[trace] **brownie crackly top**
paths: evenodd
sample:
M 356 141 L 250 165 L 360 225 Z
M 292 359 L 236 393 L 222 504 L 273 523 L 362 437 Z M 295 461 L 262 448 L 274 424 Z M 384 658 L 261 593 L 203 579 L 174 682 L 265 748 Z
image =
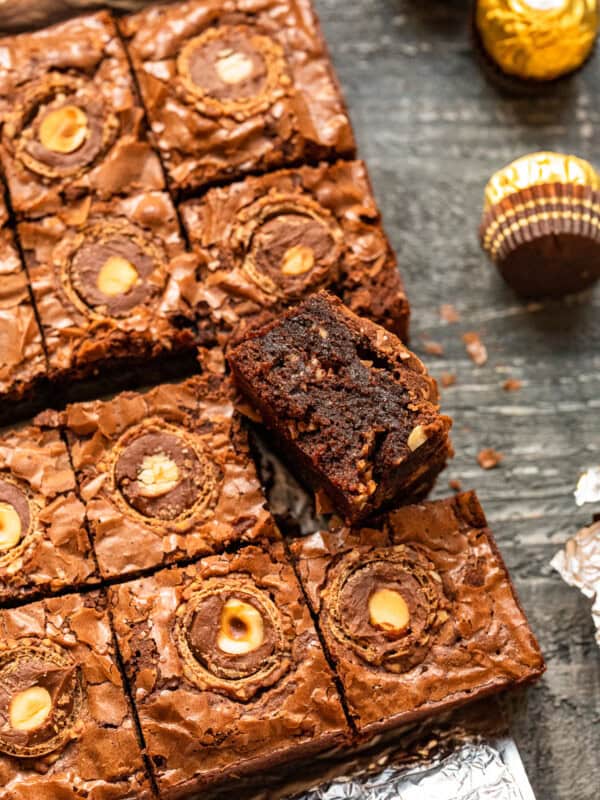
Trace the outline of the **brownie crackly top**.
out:
M 348 528 L 315 535 L 292 543 L 299 573 L 342 683 L 348 703 L 360 729 L 398 725 L 537 678 L 544 670 L 543 657 L 519 603 L 476 496 L 471 491 L 451 499 L 401 508 L 388 514 L 364 528 Z
M 0 151 L 14 208 L 18 215 L 31 217 L 60 210 L 64 202 L 90 192 L 105 197 L 131 191 L 163 188 L 164 182 L 158 158 L 145 138 L 142 109 L 137 99 L 126 56 L 111 16 L 103 12 L 78 18 L 43 30 L 0 40 L 0 118 L 2 125 Z

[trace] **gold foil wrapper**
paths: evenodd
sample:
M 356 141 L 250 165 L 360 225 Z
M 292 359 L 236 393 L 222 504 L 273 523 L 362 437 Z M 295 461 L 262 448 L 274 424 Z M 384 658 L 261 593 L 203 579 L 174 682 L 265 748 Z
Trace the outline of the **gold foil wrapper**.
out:
M 582 65 L 592 50 L 598 30 L 598 0 L 478 0 L 476 11 L 476 24 L 485 50 L 505 73 L 527 80 L 547 81 L 552 80 L 575 70 Z
M 519 158 L 497 172 L 490 179 L 485 189 L 485 210 L 501 202 L 512 194 L 537 186 L 555 183 L 584 186 L 594 190 L 600 190 L 600 176 L 589 162 L 575 156 L 551 152 L 537 152 Z

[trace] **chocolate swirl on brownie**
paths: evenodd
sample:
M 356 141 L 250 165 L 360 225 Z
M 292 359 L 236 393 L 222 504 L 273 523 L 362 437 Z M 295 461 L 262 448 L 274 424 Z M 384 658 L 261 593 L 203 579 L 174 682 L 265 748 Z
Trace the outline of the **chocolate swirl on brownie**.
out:
M 340 643 L 354 651 L 361 659 L 392 672 L 403 672 L 422 662 L 438 629 L 448 619 L 447 604 L 440 576 L 423 551 L 416 547 L 400 545 L 395 547 L 374 549 L 367 553 L 349 553 L 333 568 L 325 597 L 326 623 L 332 634 Z
M 55 73 L 50 74 L 28 87 L 22 110 L 15 122 L 5 126 L 4 139 L 7 147 L 11 147 L 14 141 L 15 155 L 27 169 L 47 179 L 53 179 L 79 175 L 88 170 L 102 158 L 117 136 L 119 129 L 118 119 L 105 105 L 96 88 L 84 78 L 77 78 Z
M 78 667 L 65 650 L 54 643 L 33 639 L 24 639 L 14 647 L 0 651 L 0 752 L 21 758 L 33 758 L 49 754 L 63 747 L 77 735 L 77 721 L 83 701 L 83 689 Z
M 244 701 L 251 699 L 259 690 L 272 686 L 286 674 L 290 667 L 290 642 L 286 641 L 281 614 L 267 593 L 244 575 L 230 575 L 222 579 L 214 578 L 200 584 L 192 593 L 189 600 L 177 610 L 178 621 L 175 635 L 187 679 L 202 689 L 211 689 Z
M 243 253 L 242 271 L 257 285 L 268 294 L 281 299 L 298 299 L 319 287 L 335 281 L 339 277 L 343 235 L 337 223 L 329 211 L 309 198 L 304 198 L 293 195 L 270 195 L 256 202 L 242 212 L 239 217 L 240 225 L 235 229 L 233 246 Z
M 6 567 L 21 555 L 28 546 L 34 534 L 34 523 L 36 511 L 31 502 L 28 490 L 9 474 L 0 474 L 0 567 Z
M 212 116 L 234 116 L 238 121 L 265 110 L 288 91 L 291 84 L 281 46 L 271 38 L 243 25 L 211 28 L 189 42 L 182 48 L 177 61 L 177 68 L 182 85 L 191 95 L 191 99 L 200 111 Z
M 125 317 L 136 306 L 147 305 L 161 293 L 165 284 L 164 254 L 156 244 L 136 226 L 119 219 L 109 220 L 88 224 L 62 263 L 61 276 L 63 286 L 69 297 L 82 312 L 96 316 Z
M 216 476 L 199 440 L 184 429 L 155 418 L 130 429 L 121 437 L 114 450 L 113 480 L 116 494 L 123 500 L 122 505 L 148 519 L 171 522 L 187 518 L 192 514 L 199 514 L 214 502 Z

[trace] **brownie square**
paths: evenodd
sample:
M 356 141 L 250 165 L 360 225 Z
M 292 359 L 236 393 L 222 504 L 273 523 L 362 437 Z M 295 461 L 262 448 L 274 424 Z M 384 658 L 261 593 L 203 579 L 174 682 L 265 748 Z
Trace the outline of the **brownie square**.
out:
M 251 776 L 264 789 L 274 768 L 308 758 L 344 742 L 348 732 L 339 697 L 292 568 L 285 561 L 281 542 L 268 553 L 252 545 L 237 553 L 210 557 L 192 566 L 162 571 L 141 580 L 110 588 L 116 636 L 132 691 L 147 749 L 163 799 L 186 798 L 221 787 L 227 797 L 238 796 L 226 791 L 228 785 L 239 793 Z
M 202 260 L 202 272 L 212 314 L 224 344 L 234 329 L 239 333 L 268 314 L 276 316 L 285 308 L 321 288 L 327 288 L 342 299 L 350 309 L 387 327 L 405 341 L 408 335 L 409 306 L 393 252 L 382 227 L 380 213 L 372 193 L 365 164 L 361 160 L 280 171 L 207 191 L 202 199 L 187 201 L 180 208 L 190 241 Z
M 76 197 L 92 193 L 101 197 L 163 188 L 164 180 L 160 162 L 145 137 L 142 109 L 137 99 L 126 56 L 111 16 L 105 12 L 77 18 L 40 31 L 0 39 L 0 116 L 1 126 L 0 156 L 8 183 L 13 207 L 18 216 L 29 217 L 57 212 Z
M 310 0 L 265 0 L 259 3 L 236 0 L 227 3 L 210 0 L 193 0 L 164 6 L 153 6 L 118 22 L 126 41 L 154 133 L 174 190 L 190 190 L 252 172 L 262 172 L 301 161 L 308 162 L 354 155 L 355 147 L 351 126 Z
M 437 384 L 427 373 L 423 364 L 390 332 L 368 320 L 356 316 L 335 297 L 321 291 L 262 328 L 250 332 L 245 340 L 229 352 L 229 361 L 238 386 L 260 414 L 266 426 L 274 432 L 284 455 L 298 475 L 318 492 L 324 490 L 339 513 L 352 522 L 360 520 L 400 499 L 405 502 L 425 495 L 452 452 L 448 436 L 451 420 L 439 414 Z
M 72 595 L 46 600 L 16 609 L 0 611 L 0 785 L 3 800 L 81 800 L 85 798 L 103 800 L 149 800 L 153 797 L 145 771 L 130 707 L 121 681 L 104 595 L 98 591 L 82 595 Z
M 26 274 L 22 266 L 12 233 L 8 226 L 8 214 L 0 191 L 0 398 L 2 405 L 0 412 L 0 423 L 9 418 L 17 403 L 32 399 L 37 388 L 41 387 L 47 371 L 42 338 L 31 301 Z
M 211 337 L 207 324 L 203 325 L 203 307 L 199 297 L 196 276 L 197 258 L 185 252 L 174 207 L 166 193 L 150 192 L 126 198 L 89 202 L 89 198 L 52 216 L 20 223 L 18 229 L 45 338 L 51 379 L 71 381 L 98 374 L 104 378 L 121 375 L 124 369 L 156 359 L 168 360 L 195 349 L 197 343 L 207 343 Z
M 101 573 L 105 577 L 115 577 L 217 551 L 229 544 L 276 535 L 271 517 L 264 507 L 265 501 L 248 448 L 247 436 L 233 407 L 233 390 L 228 380 L 215 374 L 191 378 L 182 384 L 162 385 L 146 393 L 125 392 L 106 402 L 95 401 L 68 406 L 63 419 Z
M 99 579 L 84 522 L 84 508 L 76 493 L 76 483 L 66 447 L 57 431 L 44 429 L 35 424 L 16 429 L 5 429 L 0 436 L 0 602 L 11 601 L 42 592 L 47 593 L 66 588 L 73 588 Z
M 396 509 L 368 528 L 343 529 L 329 533 L 319 533 L 291 544 L 299 575 L 341 682 L 350 713 L 362 733 L 407 724 L 511 687 L 538 679 L 545 669 L 543 658 L 521 607 L 476 495 L 471 491 L 450 499 Z

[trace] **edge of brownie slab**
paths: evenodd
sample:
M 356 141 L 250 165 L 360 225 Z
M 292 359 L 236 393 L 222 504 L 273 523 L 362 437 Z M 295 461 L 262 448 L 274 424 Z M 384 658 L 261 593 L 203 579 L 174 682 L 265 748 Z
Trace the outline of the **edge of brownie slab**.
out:
M 298 476 L 315 490 L 324 489 L 339 512 L 352 522 L 359 521 L 395 502 L 410 502 L 425 496 L 453 451 L 448 438 L 451 419 L 439 413 L 437 384 L 420 361 L 395 335 L 369 320 L 358 317 L 333 296 L 322 290 L 279 317 L 279 319 L 253 331 L 228 354 L 229 362 L 239 389 L 259 411 L 265 424 L 274 434 L 275 441 Z

